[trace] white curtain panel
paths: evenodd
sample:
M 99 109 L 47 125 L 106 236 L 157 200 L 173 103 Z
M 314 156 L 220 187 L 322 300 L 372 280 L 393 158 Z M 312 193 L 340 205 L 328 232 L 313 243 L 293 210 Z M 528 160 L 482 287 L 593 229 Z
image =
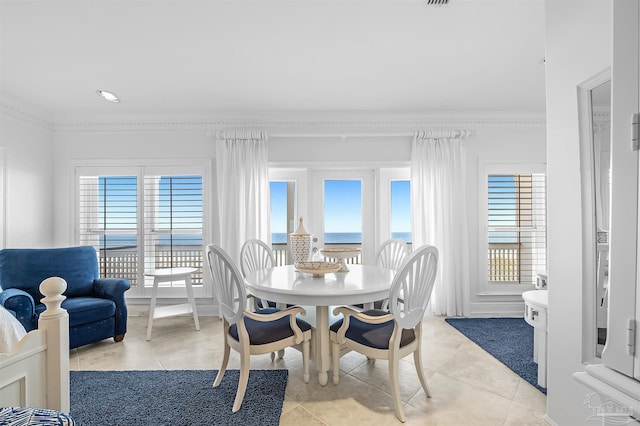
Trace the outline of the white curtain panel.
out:
M 459 316 L 467 314 L 464 304 L 469 288 L 469 252 L 468 248 L 465 179 L 465 155 L 463 141 L 471 132 L 462 130 L 418 131 L 413 139 L 411 159 L 411 192 L 413 247 L 416 248 L 426 244 L 435 246 L 439 251 L 438 272 L 430 304 L 431 311 L 437 315 Z
M 248 239 L 259 239 L 271 245 L 268 158 L 268 141 L 264 131 L 225 131 L 216 133 L 216 156 L 219 216 L 220 220 L 220 245 L 238 263 L 241 246 Z

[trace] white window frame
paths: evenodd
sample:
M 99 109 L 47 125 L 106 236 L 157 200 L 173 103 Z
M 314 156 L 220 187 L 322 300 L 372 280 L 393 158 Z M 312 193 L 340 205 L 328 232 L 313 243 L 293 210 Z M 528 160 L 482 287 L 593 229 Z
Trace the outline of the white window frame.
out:
M 138 160 L 128 161 L 124 160 L 104 161 L 87 160 L 73 164 L 73 205 L 71 218 L 72 241 L 79 245 L 80 238 L 79 225 L 80 191 L 79 182 L 79 176 L 107 176 L 128 175 L 137 177 L 138 195 L 138 209 L 137 213 L 138 233 L 138 249 L 140 254 L 144 246 L 144 175 L 202 175 L 202 201 L 203 205 L 202 230 L 203 248 L 211 238 L 210 222 L 211 212 L 211 161 L 199 159 L 190 160 L 174 160 L 170 162 L 159 160 Z M 143 299 L 151 297 L 152 286 L 153 280 L 145 277 L 139 261 L 138 266 L 138 282 L 145 284 L 132 287 L 125 295 L 127 299 Z M 203 286 L 194 286 L 194 297 L 199 298 L 208 298 L 213 297 L 212 284 L 207 271 L 203 269 Z M 164 287 L 158 287 L 157 298 L 184 298 L 184 287 Z
M 542 163 L 492 163 L 488 162 L 480 165 L 479 170 L 480 174 L 478 179 L 479 183 L 478 189 L 479 207 L 479 233 L 478 284 L 478 294 L 485 295 L 517 295 L 535 288 L 534 284 L 527 284 L 515 283 L 511 284 L 490 282 L 487 278 L 488 274 L 487 265 L 488 231 L 488 176 L 496 174 L 526 174 L 533 173 L 546 175 L 546 164 Z
M 292 224 L 288 224 L 288 228 L 295 230 L 297 227 L 297 219 L 302 216 L 302 217 L 307 218 L 308 192 L 308 169 L 296 168 L 279 167 L 269 166 L 269 182 L 295 182 L 296 194 L 295 194 L 294 217 Z

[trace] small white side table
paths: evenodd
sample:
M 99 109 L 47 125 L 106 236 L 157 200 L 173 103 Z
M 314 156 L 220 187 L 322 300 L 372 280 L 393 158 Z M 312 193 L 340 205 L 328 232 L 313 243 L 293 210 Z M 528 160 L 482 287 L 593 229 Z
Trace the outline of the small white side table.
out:
M 547 369 L 547 348 L 548 330 L 547 325 L 548 303 L 548 290 L 534 290 L 524 292 L 522 296 L 525 303 L 525 313 L 524 318 L 527 323 L 534 327 L 534 360 L 538 365 L 538 385 L 542 387 L 546 387 Z
M 196 331 L 200 329 L 195 300 L 192 287 L 191 276 L 198 269 L 190 267 L 184 267 L 180 268 L 172 268 L 156 269 L 145 273 L 145 276 L 149 276 L 154 278 L 146 338 L 147 341 L 150 340 L 153 322 L 154 319 L 184 314 L 189 313 L 193 313 Z M 180 281 L 185 280 L 188 303 L 166 306 L 156 307 L 158 284 L 162 282 Z

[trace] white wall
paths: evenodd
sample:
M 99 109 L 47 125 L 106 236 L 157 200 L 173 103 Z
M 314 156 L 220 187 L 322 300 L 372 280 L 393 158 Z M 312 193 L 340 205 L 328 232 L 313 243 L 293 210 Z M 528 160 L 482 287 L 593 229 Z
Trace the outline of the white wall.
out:
M 577 96 L 577 86 L 611 64 L 611 2 L 607 0 L 563 0 L 546 0 L 546 57 L 547 91 L 548 230 L 549 318 L 549 355 L 547 412 L 549 419 L 558 425 L 573 425 L 590 424 L 586 418 L 593 413 L 584 406 L 584 400 L 590 392 L 578 384 L 571 376 L 573 372 L 584 370 L 581 364 L 582 300 L 581 214 Z
M 505 294 L 491 294 L 486 287 L 487 281 L 487 248 L 481 244 L 480 234 L 486 231 L 486 223 L 480 223 L 481 212 L 479 208 L 486 208 L 486 203 L 481 205 L 481 201 L 486 200 L 486 191 L 482 195 L 478 187 L 482 179 L 486 179 L 483 168 L 487 164 L 509 164 L 516 163 L 544 165 L 546 161 L 546 127 L 542 124 L 528 127 L 494 128 L 483 129 L 474 137 L 469 139 L 467 147 L 467 206 L 469 217 L 470 275 L 471 281 L 469 315 L 481 317 L 510 316 L 522 316 L 524 311 L 524 304 L 521 295 Z
M 52 139 L 52 132 L 45 123 L 0 113 L 0 147 L 4 149 L 5 165 L 5 247 L 49 247 L 53 245 L 54 216 L 52 211 L 54 188 L 53 182 Z

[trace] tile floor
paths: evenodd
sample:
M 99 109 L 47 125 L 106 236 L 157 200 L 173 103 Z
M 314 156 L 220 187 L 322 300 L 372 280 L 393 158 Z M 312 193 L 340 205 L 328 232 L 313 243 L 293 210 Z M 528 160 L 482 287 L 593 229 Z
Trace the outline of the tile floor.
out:
M 546 396 L 533 387 L 446 323 L 442 317 L 432 316 L 424 319 L 423 361 L 429 385 L 433 396 L 427 400 L 416 375 L 412 355 L 401 360 L 401 393 L 408 425 L 519 425 L 545 425 Z M 290 373 L 280 425 L 375 425 L 401 424 L 395 416 L 389 387 L 387 362 L 379 360 L 372 363 L 363 356 L 352 352 L 340 359 L 341 378 L 338 387 L 330 383 L 324 387 L 318 384 L 313 364 L 311 380 L 307 385 L 302 381 L 302 360 L 300 352 L 288 348 L 283 359 L 271 362 L 269 355 L 251 357 L 251 366 L 255 369 L 288 368 Z M 211 369 L 218 369 L 222 355 L 222 321 L 216 317 L 200 317 L 201 331 L 195 331 L 192 318 L 186 316 L 160 319 L 154 322 L 152 340 L 145 341 L 147 317 L 129 317 L 127 336 L 121 344 L 108 340 L 72 350 L 70 360 L 71 370 Z M 239 369 L 239 358 L 233 350 L 228 368 Z

